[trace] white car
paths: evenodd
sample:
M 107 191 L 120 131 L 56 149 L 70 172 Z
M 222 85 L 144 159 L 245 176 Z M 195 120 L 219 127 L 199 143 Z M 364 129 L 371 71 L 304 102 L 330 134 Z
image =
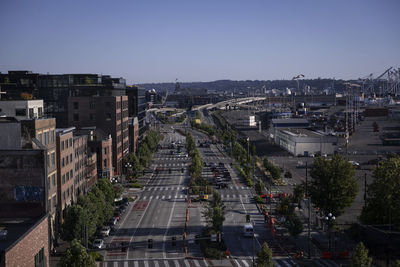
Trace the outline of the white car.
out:
M 93 246 L 95 248 L 100 248 L 98 249 L 102 248 L 103 244 L 104 246 L 104 241 L 101 239 L 96 239 L 95 241 L 94 239 Z
M 102 228 L 100 232 L 103 236 L 109 236 L 111 228 L 108 226 L 106 226 Z

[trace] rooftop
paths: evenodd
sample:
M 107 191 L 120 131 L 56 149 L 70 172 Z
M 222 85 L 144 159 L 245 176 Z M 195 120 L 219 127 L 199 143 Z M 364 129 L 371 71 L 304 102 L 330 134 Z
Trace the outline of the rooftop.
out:
M 39 218 L 16 218 L 12 219 L 8 218 L 0 218 L 0 251 L 7 251 L 17 243 L 21 239 L 27 235 L 36 225 L 40 223 L 47 218 L 47 214 Z

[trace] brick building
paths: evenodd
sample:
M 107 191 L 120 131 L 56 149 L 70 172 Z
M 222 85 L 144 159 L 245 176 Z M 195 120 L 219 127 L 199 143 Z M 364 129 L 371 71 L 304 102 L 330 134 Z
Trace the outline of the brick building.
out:
M 108 135 L 110 134 L 112 138 L 112 158 L 115 175 L 122 175 L 122 168 L 123 158 L 127 156 L 129 152 L 129 141 L 128 118 L 128 96 L 94 96 L 92 97 L 68 97 L 68 124 L 79 128 L 84 127 L 94 126 Z
M 59 224 L 63 223 L 65 214 L 65 208 L 72 204 L 74 200 L 74 165 L 75 159 L 74 155 L 73 138 L 73 133 L 74 127 L 71 128 L 61 129 L 57 129 L 57 167 L 58 173 L 57 177 L 58 189 L 57 194 L 58 198 L 59 214 Z
M 23 266 L 31 266 L 44 267 L 49 266 L 49 220 L 47 214 L 46 214 L 37 219 L 35 218 L 32 219 L 26 218 L 19 219 L 17 223 L 15 219 L 8 221 L 0 220 L 0 231 L 5 238 L 5 240 L 1 240 L 0 245 L 0 267 Z
M 58 221 L 57 206 L 57 166 L 56 161 L 57 157 L 56 142 L 56 122 L 54 118 L 42 118 L 38 119 L 21 120 L 21 132 L 24 138 L 30 140 L 35 137 L 46 151 L 46 165 L 47 177 L 46 181 L 48 186 L 47 187 L 46 193 L 48 204 L 48 211 L 50 215 L 50 226 L 51 240 L 56 242 L 56 234 L 58 231 L 58 225 L 55 223 Z

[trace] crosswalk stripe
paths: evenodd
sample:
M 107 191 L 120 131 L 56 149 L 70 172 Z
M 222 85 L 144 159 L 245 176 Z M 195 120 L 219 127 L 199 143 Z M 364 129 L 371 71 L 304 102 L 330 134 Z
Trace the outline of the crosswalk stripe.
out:
M 279 261 L 274 260 L 275 266 L 277 267 L 281 267 L 281 265 L 277 262 Z
M 129 265 L 128 261 L 125 261 L 124 263 L 124 267 L 128 267 L 128 263 Z
M 229 195 L 225 196 L 228 198 L 229 198 Z
M 175 266 L 176 267 L 180 267 L 178 260 L 174 260 Z
M 168 261 L 164 260 L 164 263 L 165 267 L 169 267 L 169 265 Z
M 137 261 L 134 261 L 134 267 L 139 267 L 139 265 Z
M 163 194 L 162 199 L 165 199 L 165 196 Z
M 144 261 L 144 265 L 145 267 L 149 267 L 149 265 L 148 261 Z
M 171 195 L 170 196 L 169 194 L 168 199 L 171 199 Z
M 156 199 L 159 199 L 159 196 L 157 194 Z
M 249 265 L 246 260 L 242 260 L 242 261 L 246 267 L 250 266 Z
M 205 266 L 209 266 L 207 261 L 204 259 L 203 260 L 203 261 L 205 265 Z
M 236 198 L 236 195 L 233 195 L 233 198 Z
M 238 261 L 237 259 L 234 259 L 235 262 L 238 267 L 240 267 L 241 266 Z
M 118 267 L 118 262 L 114 262 L 113 266 L 114 264 L 114 267 Z
M 158 261 L 154 261 L 154 263 L 155 267 L 159 267 L 159 265 Z
M 175 199 L 179 198 L 178 197 L 178 195 L 175 195 Z
M 291 265 L 287 262 L 285 261 L 287 260 L 282 260 L 282 261 L 285 265 L 285 266 L 290 267 L 293 266 Z
M 194 263 L 196 267 L 200 267 L 200 262 L 199 264 L 198 260 L 193 260 Z
M 144 196 L 143 199 L 144 200 L 148 197 L 146 196 Z
M 154 196 L 150 196 L 150 201 L 153 197 Z
M 184 262 L 186 267 L 190 267 L 189 261 L 185 259 Z
M 183 198 L 183 195 L 180 195 L 180 198 Z

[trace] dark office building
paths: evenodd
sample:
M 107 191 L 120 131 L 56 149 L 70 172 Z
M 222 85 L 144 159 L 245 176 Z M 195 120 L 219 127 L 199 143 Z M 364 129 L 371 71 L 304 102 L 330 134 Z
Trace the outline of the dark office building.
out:
M 136 86 L 127 86 L 126 89 L 126 95 L 128 96 L 129 110 L 129 117 L 136 117 L 138 118 L 139 128 L 139 139 L 142 139 L 143 134 L 146 130 L 146 122 L 145 124 L 146 110 L 147 105 L 146 98 L 146 91 L 144 88 L 140 88 Z
M 8 71 L 8 73 L 0 73 L 0 93 L 1 91 L 0 98 L 3 99 L 14 100 L 21 99 L 21 94 L 25 94 L 29 95 L 34 96 L 38 94 L 37 82 L 39 74 L 28 71 Z
M 38 81 L 39 93 L 39 97 L 45 101 L 45 112 L 48 116 L 55 117 L 57 121 L 57 128 L 68 127 L 68 120 L 67 99 L 71 96 L 117 96 L 124 95 L 126 84 L 124 79 L 120 78 L 111 78 L 110 76 L 106 76 L 94 74 L 63 74 L 59 75 L 39 75 Z

